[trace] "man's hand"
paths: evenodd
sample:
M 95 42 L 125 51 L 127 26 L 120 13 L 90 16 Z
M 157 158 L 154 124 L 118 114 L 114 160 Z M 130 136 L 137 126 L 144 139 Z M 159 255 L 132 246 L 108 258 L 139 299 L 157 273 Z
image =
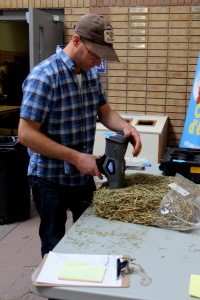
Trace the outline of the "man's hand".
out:
M 80 172 L 84 174 L 89 174 L 93 176 L 97 176 L 99 179 L 103 179 L 103 177 L 98 168 L 96 163 L 96 159 L 98 158 L 100 158 L 94 155 L 82 153 L 79 152 L 78 157 L 78 158 L 76 161 L 75 166 L 79 171 Z
M 136 128 L 129 124 L 127 124 L 123 130 L 124 134 L 124 136 L 129 137 L 130 139 L 130 143 L 133 145 L 134 149 L 132 152 L 134 157 L 136 157 L 140 154 L 142 147 L 142 145 L 139 133 L 138 132 L 136 129 Z

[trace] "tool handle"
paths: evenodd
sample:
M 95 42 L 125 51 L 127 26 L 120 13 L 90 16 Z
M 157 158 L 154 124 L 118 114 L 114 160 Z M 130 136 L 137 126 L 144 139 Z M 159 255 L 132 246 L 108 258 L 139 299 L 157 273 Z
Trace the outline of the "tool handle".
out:
M 96 159 L 96 163 L 99 170 L 101 174 L 106 175 L 105 171 L 104 170 L 103 165 L 105 161 L 106 157 L 105 153 L 104 155 L 99 158 Z

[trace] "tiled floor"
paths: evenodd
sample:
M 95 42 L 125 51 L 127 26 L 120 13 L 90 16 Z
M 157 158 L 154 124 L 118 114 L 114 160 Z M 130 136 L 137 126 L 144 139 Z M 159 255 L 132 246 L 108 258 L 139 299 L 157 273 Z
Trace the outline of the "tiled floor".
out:
M 31 275 L 32 273 L 41 261 L 40 248 L 40 241 L 38 235 L 39 219 L 33 203 L 31 201 L 31 213 L 29 219 L 21 222 L 7 225 L 0 225 L 0 295 L 0 300 L 40 300 L 45 299 L 36 295 L 31 292 Z M 71 218 L 69 213 L 69 218 L 67 223 L 66 230 L 71 226 Z

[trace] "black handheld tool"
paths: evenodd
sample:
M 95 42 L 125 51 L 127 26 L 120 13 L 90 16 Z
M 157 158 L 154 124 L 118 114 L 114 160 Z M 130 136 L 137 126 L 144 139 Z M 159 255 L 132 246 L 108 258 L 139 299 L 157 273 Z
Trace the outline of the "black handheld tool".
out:
M 97 165 L 100 172 L 106 176 L 108 180 L 109 186 L 111 189 L 122 188 L 124 187 L 124 181 L 126 166 L 124 157 L 126 152 L 129 140 L 129 138 L 125 137 L 122 133 L 118 133 L 115 135 L 107 136 L 106 139 L 106 144 L 105 153 L 103 156 L 96 160 Z

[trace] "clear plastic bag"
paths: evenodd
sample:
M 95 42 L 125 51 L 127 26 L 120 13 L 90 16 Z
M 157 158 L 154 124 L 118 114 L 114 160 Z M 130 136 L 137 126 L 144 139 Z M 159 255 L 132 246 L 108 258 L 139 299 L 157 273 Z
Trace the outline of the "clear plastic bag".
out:
M 152 225 L 154 226 L 181 231 L 189 231 L 198 228 L 200 225 L 200 186 L 187 179 L 181 175 L 176 173 L 174 182 L 169 185 L 171 189 L 163 198 L 158 209 L 155 213 L 153 217 Z

